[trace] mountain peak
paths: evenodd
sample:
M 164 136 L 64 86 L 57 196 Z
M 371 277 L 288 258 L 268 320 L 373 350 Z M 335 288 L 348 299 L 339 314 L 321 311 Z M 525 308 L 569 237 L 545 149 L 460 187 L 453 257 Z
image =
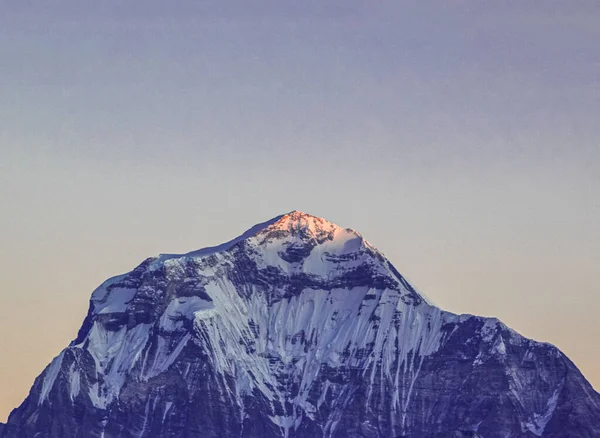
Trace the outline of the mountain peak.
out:
M 333 223 L 323 218 L 319 217 L 297 210 L 290 211 L 292 212 L 277 216 L 267 221 L 257 224 L 242 234 L 235 238 L 220 245 L 204 248 L 181 254 L 160 254 L 155 261 L 155 266 L 170 259 L 185 257 L 205 257 L 220 252 L 228 250 L 236 244 L 240 242 L 260 235 L 277 236 L 286 235 L 299 236 L 305 238 L 321 240 L 325 238 L 333 239 L 335 235 L 342 231 L 357 237 L 363 237 L 352 229 L 344 229 Z
M 292 232 L 292 233 L 301 232 L 311 235 L 317 235 L 325 233 L 333 233 L 342 229 L 341 227 L 323 218 L 319 217 L 298 210 L 294 210 L 277 218 L 271 225 L 266 228 L 269 230 L 276 230 Z

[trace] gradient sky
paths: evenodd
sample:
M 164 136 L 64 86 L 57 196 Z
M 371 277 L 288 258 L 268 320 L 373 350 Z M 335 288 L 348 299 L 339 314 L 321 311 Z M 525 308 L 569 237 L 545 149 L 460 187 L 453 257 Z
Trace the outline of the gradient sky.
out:
M 355 229 L 386 254 L 408 279 L 441 307 L 454 312 L 496 316 L 526 336 L 553 343 L 570 356 L 595 387 L 600 390 L 600 59 L 600 7 L 598 2 L 530 1 L 483 2 L 461 1 L 162 1 L 43 2 L 10 0 L 3 3 L 0 24 L 0 421 L 24 399 L 36 375 L 73 339 L 85 315 L 91 291 L 107 277 L 130 270 L 145 258 L 163 252 L 184 252 L 228 240 L 254 224 L 296 208 Z

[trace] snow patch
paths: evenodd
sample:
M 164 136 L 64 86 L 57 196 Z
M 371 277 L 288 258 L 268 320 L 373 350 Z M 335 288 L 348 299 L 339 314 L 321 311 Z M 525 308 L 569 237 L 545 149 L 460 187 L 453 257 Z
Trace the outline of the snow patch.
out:
M 558 388 L 549 399 L 547 403 L 545 412 L 541 413 L 542 414 L 535 413 L 532 419 L 522 425 L 524 430 L 528 430 L 538 436 L 542 436 L 544 432 L 546 426 L 552 417 L 556 408 L 560 391 L 560 388 Z
M 136 289 L 122 288 L 115 288 L 106 294 L 105 294 L 101 300 L 96 300 L 92 299 L 94 306 L 94 313 L 99 314 L 122 313 L 127 312 L 127 305 L 134 297 L 137 291 Z
M 38 404 L 41 404 L 45 400 L 46 400 L 49 394 L 60 371 L 64 355 L 64 351 L 55 357 L 47 369 L 45 373 L 41 391 Z
M 75 369 L 76 362 L 73 362 L 69 369 L 69 396 L 72 402 L 77 397 L 80 391 L 80 372 Z
M 286 215 L 281 215 L 270 220 L 256 225 L 251 228 L 239 236 L 223 244 L 211 247 L 208 247 L 182 254 L 161 254 L 154 260 L 150 266 L 150 270 L 155 269 L 168 260 L 186 258 L 201 258 L 226 251 L 232 248 L 234 245 L 251 237 L 275 223 Z
M 173 298 L 160 319 L 160 327 L 169 332 L 184 328 L 184 320 L 191 321 L 197 317 L 204 318 L 215 313 L 210 311 L 215 309 L 212 302 L 204 300 L 195 296 L 190 297 Z
M 107 405 L 118 396 L 127 376 L 137 361 L 140 360 L 143 349 L 148 341 L 151 324 L 139 324 L 129 330 L 124 326 L 117 331 L 107 330 L 103 325 L 95 321 L 88 335 L 88 342 L 87 349 L 95 362 L 97 374 L 104 376 L 104 384 L 101 395 L 99 390 L 95 390 L 96 398 L 102 399 L 100 404 Z

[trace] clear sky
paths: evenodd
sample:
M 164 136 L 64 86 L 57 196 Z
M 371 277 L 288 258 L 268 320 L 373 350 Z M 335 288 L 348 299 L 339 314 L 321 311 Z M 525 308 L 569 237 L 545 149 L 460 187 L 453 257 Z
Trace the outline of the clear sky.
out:
M 553 343 L 570 356 L 596 388 L 600 389 L 600 52 L 600 7 L 598 2 L 532 1 L 479 2 L 469 1 L 157 1 L 52 2 L 10 0 L 2 4 L 0 28 L 0 421 L 25 397 L 36 375 L 73 339 L 85 315 L 91 291 L 107 277 L 130 270 L 148 256 L 164 252 L 184 252 L 228 240 L 256 223 L 297 208 L 356 230 L 384 252 L 403 274 L 440 306 L 455 312 L 496 316 L 526 336 Z

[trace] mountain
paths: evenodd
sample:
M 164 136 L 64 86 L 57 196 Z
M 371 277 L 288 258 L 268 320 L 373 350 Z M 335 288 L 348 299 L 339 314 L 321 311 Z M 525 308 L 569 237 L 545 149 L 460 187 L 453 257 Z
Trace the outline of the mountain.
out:
M 75 340 L 52 361 L 35 381 L 29 395 L 0 428 L 0 437 L 102 437 L 106 438 L 181 437 L 409 437 L 414 438 L 507 437 L 600 437 L 600 398 L 571 361 L 554 346 L 524 338 L 497 320 L 442 311 L 417 292 L 383 255 L 358 233 L 296 210 L 259 225 L 226 244 L 181 255 L 170 254 L 148 259 L 130 272 L 107 280 L 92 293 L 89 311 Z

